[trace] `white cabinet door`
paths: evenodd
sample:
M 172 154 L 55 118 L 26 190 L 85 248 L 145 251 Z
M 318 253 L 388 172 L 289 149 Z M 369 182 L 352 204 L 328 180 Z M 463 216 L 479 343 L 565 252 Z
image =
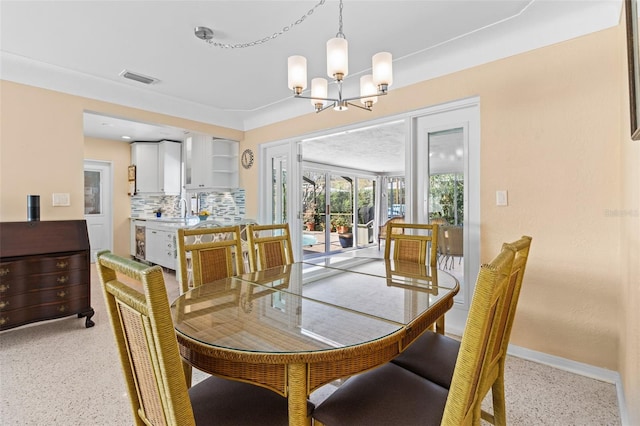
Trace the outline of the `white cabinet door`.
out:
M 158 143 L 135 142 L 131 144 L 131 158 L 132 164 L 136 166 L 136 193 L 155 193 L 160 192 L 158 177 Z
M 176 255 L 175 232 L 159 230 L 147 227 L 146 232 L 146 260 L 152 263 L 174 270 L 176 269 Z
M 181 144 L 177 142 L 167 141 L 158 142 L 135 142 L 131 144 L 131 156 L 132 162 L 136 167 L 136 193 L 162 193 L 170 195 L 179 195 L 181 191 Z
M 191 134 L 187 136 L 183 145 L 184 153 L 183 157 L 185 164 L 185 188 L 190 189 L 195 189 L 200 190 L 212 187 L 211 172 L 211 152 L 212 150 L 211 137 L 205 135 Z
M 232 189 L 238 187 L 238 141 L 219 139 L 205 135 L 191 134 L 186 139 L 184 145 L 185 177 L 185 188 L 202 190 L 211 189 Z
M 159 174 L 158 179 L 160 186 L 160 191 L 168 195 L 179 195 L 181 191 L 181 144 L 176 142 L 168 141 L 161 141 L 158 147 L 158 157 L 159 163 L 158 170 Z

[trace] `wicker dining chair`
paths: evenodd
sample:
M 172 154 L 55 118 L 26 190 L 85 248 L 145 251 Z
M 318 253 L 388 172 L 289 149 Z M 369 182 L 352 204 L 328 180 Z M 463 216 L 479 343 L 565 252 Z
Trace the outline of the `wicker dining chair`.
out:
M 179 280 L 182 293 L 188 291 L 189 287 L 193 287 L 220 279 L 244 273 L 243 253 L 241 239 L 241 230 L 239 226 L 219 226 L 221 227 L 209 228 L 179 229 L 177 240 L 178 252 Z
M 442 226 L 439 230 L 442 241 L 444 244 L 444 268 L 453 269 L 455 264 L 454 261 L 456 257 L 459 258 L 459 265 L 464 255 L 464 246 L 463 239 L 464 229 L 460 226 Z
M 249 254 L 249 261 L 250 271 L 254 272 L 278 266 L 288 265 L 294 263 L 294 259 L 289 226 L 288 224 L 272 224 L 270 225 L 247 225 L 247 238 Z
M 136 425 L 266 425 L 288 425 L 288 407 L 286 398 L 262 387 L 212 376 L 188 389 L 174 329 L 161 267 L 150 266 L 103 251 L 98 254 L 96 264 L 111 323 L 115 336 L 134 419 Z M 123 277 L 129 284 L 121 283 Z M 309 403 L 308 412 L 314 407 Z
M 387 225 L 390 223 L 403 223 L 404 221 L 404 216 L 398 216 L 388 219 L 384 224 L 379 226 L 378 237 L 378 250 L 380 250 L 381 246 L 381 241 L 387 239 Z M 401 230 L 397 228 L 396 232 L 401 232 Z
M 424 264 L 429 253 L 429 260 L 428 265 L 432 267 L 437 267 L 437 256 L 438 224 L 420 224 L 391 222 L 387 224 L 387 241 L 385 245 L 384 259 L 388 259 L 401 260 Z
M 505 246 L 497 257 L 489 264 L 482 265 L 478 277 L 450 388 L 445 388 L 393 363 L 388 363 L 349 379 L 315 409 L 312 416 L 316 421 L 328 426 L 361 424 L 374 425 L 400 424 L 405 425 L 453 425 L 480 424 L 480 398 L 479 387 L 488 349 L 493 346 L 498 330 L 497 313 L 502 309 L 514 256 L 512 248 Z
M 505 247 L 510 247 L 515 253 L 515 259 L 512 266 L 505 302 L 499 316 L 499 333 L 494 346 L 489 352 L 488 365 L 483 374 L 480 386 L 480 402 L 488 392 L 492 390 L 493 408 L 493 415 L 482 410 L 482 419 L 496 425 L 506 425 L 506 413 L 504 389 L 504 372 L 507 350 L 518 301 L 529 253 L 532 237 L 524 236 L 517 241 L 510 243 L 505 243 Z M 421 336 L 408 348 L 396 357 L 391 362 L 432 381 L 449 390 L 460 347 L 460 341 L 433 333 L 427 332 Z

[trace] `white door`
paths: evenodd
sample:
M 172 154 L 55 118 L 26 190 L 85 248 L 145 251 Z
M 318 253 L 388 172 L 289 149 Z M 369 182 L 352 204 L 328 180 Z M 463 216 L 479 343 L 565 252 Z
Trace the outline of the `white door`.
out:
M 301 212 L 301 192 L 300 185 L 296 185 L 297 181 L 301 180 L 301 156 L 298 152 L 300 143 L 292 142 L 284 142 L 261 147 L 259 156 L 260 178 L 259 206 L 260 210 L 258 223 L 265 224 L 289 223 L 295 260 L 300 260 L 302 251 Z
M 98 251 L 107 249 L 113 251 L 112 212 L 113 197 L 112 190 L 111 163 L 107 162 L 88 160 L 84 160 L 84 205 L 85 219 L 87 223 L 91 253 L 91 261 L 95 262 L 95 256 Z
M 455 333 L 463 331 L 479 268 L 480 234 L 480 125 L 479 106 L 477 100 L 467 100 L 442 106 L 418 118 L 414 130 L 416 137 L 416 162 L 413 166 L 417 171 L 415 194 L 416 200 L 414 214 L 418 223 L 428 223 L 433 217 L 446 218 L 447 224 L 463 228 L 463 257 L 455 259 L 455 263 L 450 262 L 447 271 L 453 274 L 460 282 L 460 291 L 456 297 L 454 308 L 446 315 L 447 329 Z M 445 201 L 439 196 L 435 200 L 436 186 L 443 184 L 443 178 L 453 188 Z

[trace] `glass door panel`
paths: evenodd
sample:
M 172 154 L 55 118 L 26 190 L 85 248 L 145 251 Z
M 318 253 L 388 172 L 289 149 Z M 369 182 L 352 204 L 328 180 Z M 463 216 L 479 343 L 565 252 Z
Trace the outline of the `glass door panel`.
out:
M 271 191 L 272 195 L 271 204 L 271 217 L 272 223 L 276 224 L 287 223 L 287 156 L 274 156 L 272 159 L 271 169 L 272 175 L 272 186 Z
M 354 219 L 354 178 L 349 176 L 341 176 L 333 174 L 330 177 L 330 223 L 335 227 L 336 231 L 332 236 L 330 244 L 330 251 L 349 249 L 353 247 L 354 243 L 353 233 Z
M 357 178 L 357 213 L 357 232 L 355 233 L 356 241 L 358 247 L 365 247 L 373 243 L 374 234 L 375 212 L 375 204 L 376 183 L 374 179 L 370 178 Z
M 303 170 L 302 195 L 303 228 L 302 237 L 302 246 L 304 255 L 308 255 L 325 253 L 327 249 L 326 244 L 327 239 L 325 230 L 326 216 L 325 202 L 326 194 L 326 178 L 324 173 L 308 170 Z

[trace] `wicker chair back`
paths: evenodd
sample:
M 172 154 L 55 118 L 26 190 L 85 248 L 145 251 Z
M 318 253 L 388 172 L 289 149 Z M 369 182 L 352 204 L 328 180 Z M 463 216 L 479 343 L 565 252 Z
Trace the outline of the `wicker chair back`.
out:
M 273 224 L 269 225 L 247 225 L 247 236 L 249 255 L 249 266 L 251 272 L 259 271 L 278 266 L 288 265 L 294 263 L 294 259 L 290 233 L 288 224 Z

